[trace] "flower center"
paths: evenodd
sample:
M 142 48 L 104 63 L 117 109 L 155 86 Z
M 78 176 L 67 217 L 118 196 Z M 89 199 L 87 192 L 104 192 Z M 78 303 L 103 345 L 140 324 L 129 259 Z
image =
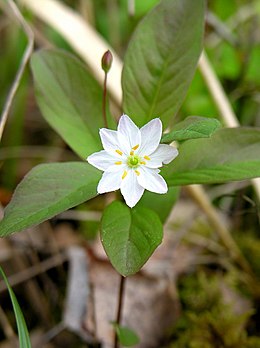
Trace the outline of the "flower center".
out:
M 130 155 L 127 160 L 127 165 L 131 168 L 136 168 L 138 167 L 140 163 L 140 159 L 139 156 L 135 155 Z

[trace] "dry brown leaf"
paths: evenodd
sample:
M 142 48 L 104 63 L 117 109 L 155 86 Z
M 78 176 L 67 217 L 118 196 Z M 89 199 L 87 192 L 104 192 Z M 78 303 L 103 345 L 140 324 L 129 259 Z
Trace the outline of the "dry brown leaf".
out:
M 125 288 L 122 317 L 122 324 L 130 328 L 136 332 L 140 338 L 141 342 L 134 347 L 141 348 L 158 347 L 158 343 L 165 335 L 168 328 L 175 322 L 179 315 L 179 303 L 174 284 L 166 278 L 156 278 L 148 276 L 141 272 L 126 279 Z M 103 343 L 104 348 L 112 347 L 114 334 L 111 322 L 115 320 L 116 314 L 118 293 L 120 277 L 108 262 L 100 261 L 92 258 L 90 262 L 90 277 L 92 284 L 95 313 L 96 335 Z M 88 312 L 85 321 L 86 326 L 90 331 L 94 331 L 93 320 Z

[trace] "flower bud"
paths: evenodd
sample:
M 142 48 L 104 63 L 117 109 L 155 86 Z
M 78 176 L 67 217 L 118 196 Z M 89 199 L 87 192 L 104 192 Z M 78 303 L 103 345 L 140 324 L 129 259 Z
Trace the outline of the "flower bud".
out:
M 113 59 L 112 53 L 109 50 L 105 52 L 102 58 L 101 63 L 102 69 L 106 72 L 104 73 L 108 73 L 111 67 Z

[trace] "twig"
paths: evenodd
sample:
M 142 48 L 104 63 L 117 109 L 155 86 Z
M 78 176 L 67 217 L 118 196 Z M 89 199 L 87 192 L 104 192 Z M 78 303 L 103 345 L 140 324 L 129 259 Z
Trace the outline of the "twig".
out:
M 240 7 L 236 13 L 228 18 L 228 19 L 222 24 L 226 26 L 228 31 L 232 31 L 233 30 L 244 22 L 249 20 L 251 17 L 255 16 L 257 12 L 256 7 L 256 5 L 252 5 L 252 3 L 249 3 L 245 5 Z M 215 47 L 222 42 L 222 37 L 221 37 L 214 32 L 210 34 L 209 34 L 206 39 L 207 46 L 213 48 Z
M 13 0 L 7 0 L 10 7 L 12 11 L 16 18 L 23 28 L 28 40 L 28 43 L 21 62 L 20 66 L 18 70 L 11 88 L 7 97 L 1 117 L 0 126 L 0 140 L 1 142 L 2 135 L 5 127 L 12 103 L 18 88 L 26 66 L 33 51 L 34 39 L 33 33 L 21 14 Z
M 8 318 L 3 310 L 1 306 L 0 307 L 0 323 L 4 332 L 5 336 L 9 339 L 15 339 L 16 337 L 15 333 L 10 323 L 9 322 Z
M 223 244 L 229 251 L 232 257 L 240 266 L 243 269 L 248 273 L 251 274 L 251 269 L 247 261 L 243 256 L 240 251 L 228 230 L 220 220 L 217 212 L 208 199 L 205 193 L 202 189 L 200 185 L 193 185 L 192 190 L 188 190 L 196 202 L 206 214 L 211 224 L 216 230 Z
M 135 15 L 135 0 L 128 0 L 128 13 L 130 17 L 134 17 Z
M 217 254 L 218 257 L 222 258 L 222 256 L 227 255 L 226 250 L 224 247 L 217 242 L 216 243 L 213 239 L 205 237 L 196 233 L 189 233 L 187 239 L 187 241 L 202 247 L 215 254 Z
M 20 3 L 26 6 L 41 19 L 48 24 L 63 36 L 71 46 L 82 58 L 88 65 L 96 78 L 102 86 L 103 80 L 103 72 L 100 68 L 100 63 L 97 57 L 102 57 L 103 53 L 109 49 L 113 56 L 113 65 L 111 69 L 110 77 L 108 83 L 108 89 L 113 100 L 120 105 L 122 100 L 121 81 L 122 62 L 118 56 L 114 51 L 92 27 L 77 13 L 64 4 L 56 0 L 41 0 L 41 4 L 39 7 L 39 2 L 34 0 L 19 0 Z
M 238 41 L 236 37 L 225 23 L 222 22 L 215 14 L 210 11 L 208 11 L 207 17 L 206 19 L 209 25 L 213 27 L 214 28 L 216 33 L 223 39 L 229 43 L 233 46 L 237 46 L 238 45 Z
M 62 263 L 66 260 L 67 260 L 67 255 L 63 254 L 58 254 L 43 261 L 39 264 L 34 265 L 23 270 L 15 274 L 8 277 L 9 283 L 12 287 L 23 282 L 30 280 L 31 278 L 36 276 L 52 268 L 56 267 Z M 0 283 L 0 293 L 6 289 L 6 284 L 2 281 Z
M 215 73 L 209 61 L 205 52 L 203 52 L 200 59 L 199 64 L 199 68 L 202 75 L 211 95 L 223 121 L 226 127 L 238 127 L 239 123 L 235 114 L 220 82 Z M 257 179 L 252 179 L 252 183 L 256 193 L 260 202 L 260 178 L 255 178 Z
M 238 127 L 239 125 L 238 121 L 231 107 L 227 97 L 220 82 L 211 66 L 209 61 L 205 52 L 204 51 L 201 55 L 199 62 L 199 68 L 202 75 L 211 95 L 216 106 L 222 119 L 226 126 L 231 127 Z
M 44 346 L 48 343 L 64 330 L 66 329 L 65 323 L 61 322 L 59 323 L 43 334 L 40 338 L 39 342 L 37 342 L 40 346 Z

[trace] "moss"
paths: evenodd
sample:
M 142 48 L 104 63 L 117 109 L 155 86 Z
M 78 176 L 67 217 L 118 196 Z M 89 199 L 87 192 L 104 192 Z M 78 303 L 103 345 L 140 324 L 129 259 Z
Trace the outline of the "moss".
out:
M 249 337 L 246 330 L 247 323 L 254 311 L 248 311 L 240 315 L 236 314 L 232 305 L 224 302 L 220 288 L 220 284 L 226 281 L 224 276 L 219 274 L 209 275 L 202 271 L 186 277 L 181 280 L 179 288 L 180 290 L 180 299 L 183 306 L 183 313 L 175 328 L 173 335 L 173 344 L 169 347 L 176 348 L 254 348 L 260 347 L 260 337 Z
M 260 244 L 260 240 L 255 237 L 252 233 L 248 232 L 246 233 L 238 233 L 235 237 L 236 241 L 242 252 L 246 258 L 249 262 L 253 270 L 258 277 L 260 277 L 260 260 L 259 256 Z

